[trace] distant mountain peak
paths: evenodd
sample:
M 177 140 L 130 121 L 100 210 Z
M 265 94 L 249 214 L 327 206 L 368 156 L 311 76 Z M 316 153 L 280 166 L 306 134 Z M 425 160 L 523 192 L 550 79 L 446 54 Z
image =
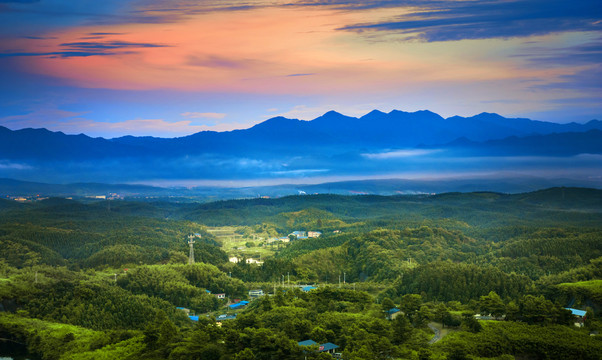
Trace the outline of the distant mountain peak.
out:
M 371 111 L 367 114 L 363 116 L 374 115 L 385 115 L 387 114 L 379 110 L 375 109 Z
M 369 120 L 386 116 L 387 114 L 381 111 L 375 109 L 362 116 L 360 119 L 365 120 Z
M 479 118 L 496 119 L 506 119 L 506 118 L 496 113 L 483 112 L 479 114 L 472 117 L 475 118 Z
M 330 110 L 320 117 L 321 118 L 335 118 L 348 117 L 336 111 L 332 110 Z

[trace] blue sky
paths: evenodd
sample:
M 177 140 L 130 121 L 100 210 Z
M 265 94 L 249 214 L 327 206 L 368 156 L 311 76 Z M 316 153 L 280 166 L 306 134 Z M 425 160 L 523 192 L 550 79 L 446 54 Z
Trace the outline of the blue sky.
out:
M 373 109 L 414 111 L 427 108 L 446 117 L 455 115 L 470 116 L 487 110 L 509 117 L 525 117 L 552 122 L 581 122 L 602 117 L 602 7 L 598 1 L 519 0 L 509 1 L 232 1 L 128 1 L 0 0 L 0 125 L 13 129 L 32 127 L 111 138 L 128 134 L 174 137 L 205 130 L 221 131 L 247 127 L 277 115 L 310 120 L 332 109 L 351 116 L 360 116 Z

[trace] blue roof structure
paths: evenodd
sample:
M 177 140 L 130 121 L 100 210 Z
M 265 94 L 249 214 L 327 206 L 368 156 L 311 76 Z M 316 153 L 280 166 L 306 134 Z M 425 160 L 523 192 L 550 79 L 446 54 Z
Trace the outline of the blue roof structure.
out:
M 189 315 L 188 317 L 193 321 L 199 321 L 199 316 Z
M 586 315 L 586 311 L 582 310 L 580 310 L 572 308 L 564 308 L 567 310 L 571 311 L 572 314 L 576 316 L 584 317 Z
M 401 310 L 397 308 L 394 308 L 390 309 L 387 311 L 389 315 L 391 315 L 400 311 Z
M 298 345 L 301 346 L 308 346 L 317 345 L 317 343 L 315 341 L 311 340 L 306 340 L 304 341 L 298 342 Z
M 328 343 L 320 344 L 318 350 L 318 352 L 323 352 L 333 350 L 339 348 L 339 346 L 329 342 Z M 310 339 L 311 340 L 306 340 L 299 342 L 298 343 L 299 346 L 309 346 L 316 345 L 318 344 L 314 341 Z
M 319 347 L 319 352 L 329 351 L 332 350 L 339 348 L 339 346 L 329 342 L 327 343 L 321 344 Z
M 312 286 L 305 286 L 301 288 L 303 290 L 301 291 L 308 292 L 311 290 L 317 289 L 316 287 Z
M 212 292 L 209 290 L 205 289 L 205 292 L 210 294 Z
M 249 302 L 247 301 L 240 301 L 240 302 L 233 304 L 232 304 L 228 306 L 232 309 L 235 309 L 243 307 L 249 304 Z

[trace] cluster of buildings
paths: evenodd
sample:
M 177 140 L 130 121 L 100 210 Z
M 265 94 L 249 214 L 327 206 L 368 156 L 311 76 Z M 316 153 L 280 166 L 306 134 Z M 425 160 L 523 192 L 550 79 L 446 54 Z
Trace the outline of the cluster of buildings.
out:
M 320 237 L 323 234 L 319 231 L 306 231 L 308 232 L 302 231 L 294 231 L 288 235 L 288 239 L 289 238 L 293 237 L 299 240 L 301 239 L 316 238 Z
M 321 236 L 323 232 L 317 231 L 294 231 L 291 233 L 287 235 L 289 236 L 277 238 L 271 238 L 266 241 L 269 243 L 277 241 L 281 241 L 285 243 L 286 243 L 292 240 L 290 239 L 296 240 L 300 240 L 312 238 L 317 238 Z
M 262 265 L 264 262 L 260 260 L 258 260 L 251 258 L 246 258 L 245 261 L 247 264 L 251 264 Z M 243 258 L 239 258 L 235 256 L 229 258 L 229 262 L 236 263 L 238 263 L 243 260 Z
M 26 197 L 22 196 L 6 196 L 7 199 L 13 200 L 19 202 L 29 202 L 40 201 L 48 199 L 48 197 L 40 197 L 40 195 L 36 195 L 38 196 L 30 196 Z

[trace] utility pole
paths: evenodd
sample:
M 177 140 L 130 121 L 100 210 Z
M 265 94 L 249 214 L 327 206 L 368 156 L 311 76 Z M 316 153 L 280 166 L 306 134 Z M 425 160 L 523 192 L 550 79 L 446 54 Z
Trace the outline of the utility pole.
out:
M 343 284 L 346 284 L 346 273 L 344 272 Z
M 290 272 L 287 272 L 287 285 L 290 289 Z
M 341 276 L 339 273 L 338 281 L 339 285 L 339 289 L 341 286 Z
M 117 279 L 117 273 L 114 273 L 114 280 L 116 283 Z

